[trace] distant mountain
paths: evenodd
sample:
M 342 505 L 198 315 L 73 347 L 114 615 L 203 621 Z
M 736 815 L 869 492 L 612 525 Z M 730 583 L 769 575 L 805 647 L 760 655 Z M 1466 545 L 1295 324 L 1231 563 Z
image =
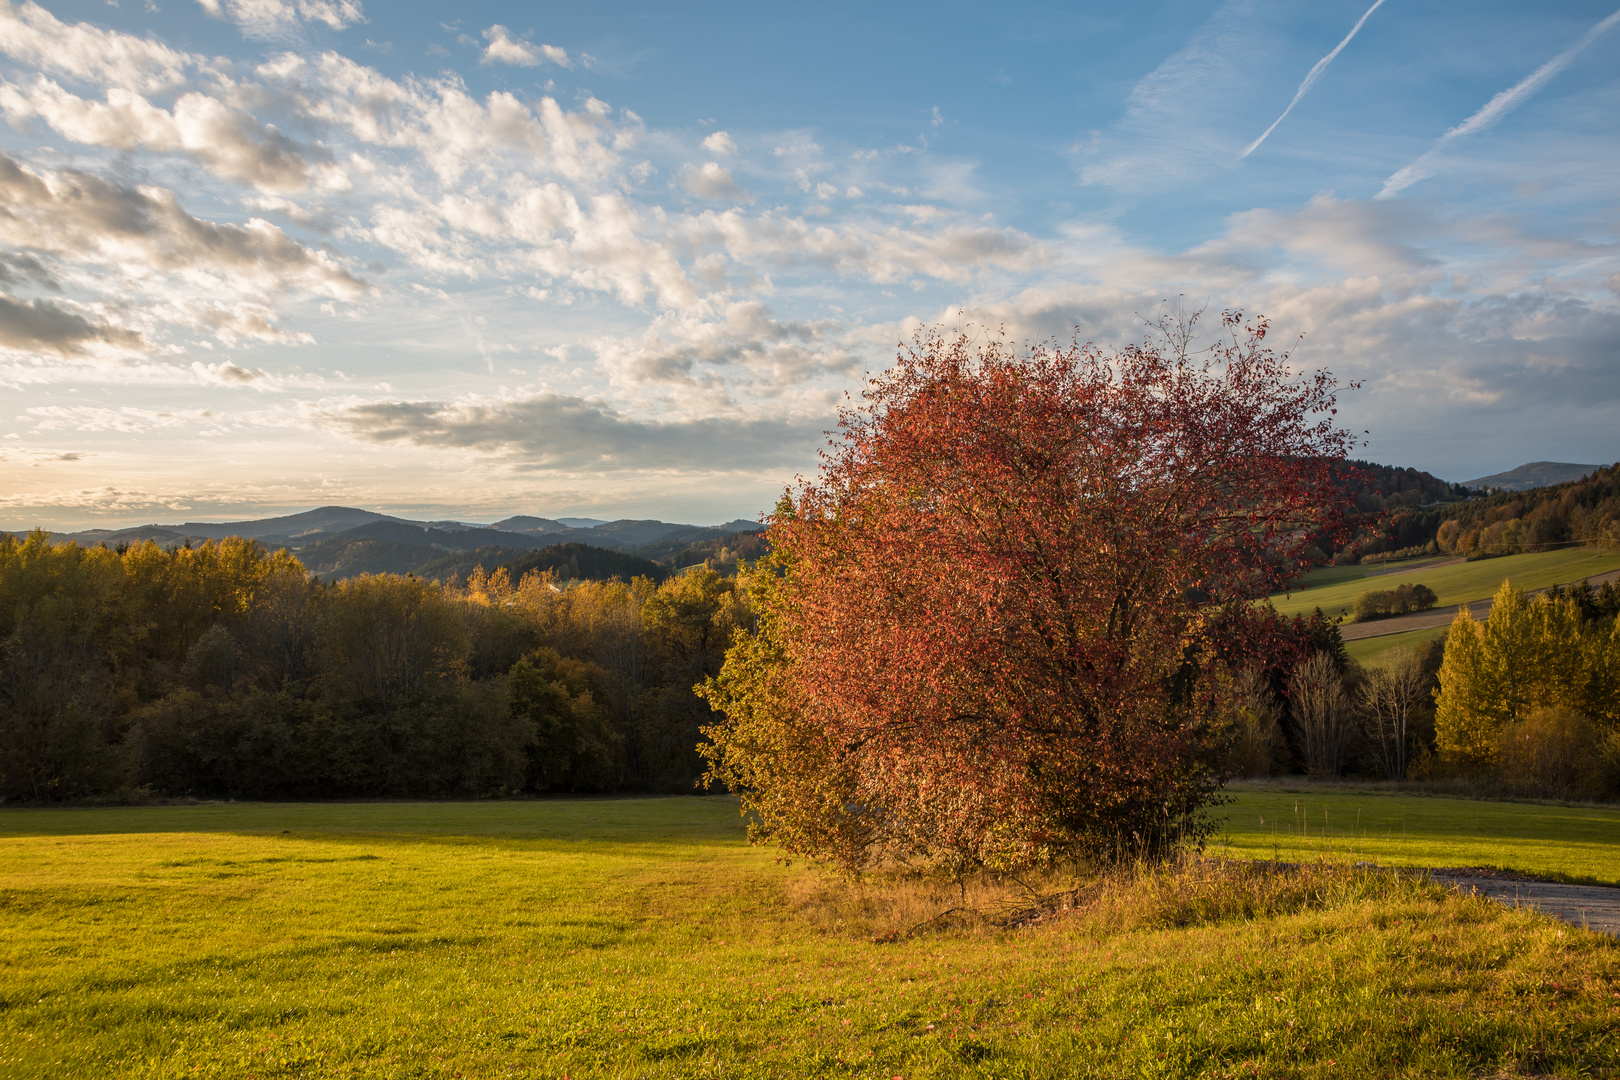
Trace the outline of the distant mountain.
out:
M 519 515 L 496 522 L 490 528 L 506 532 L 531 533 L 565 532 L 576 526 L 571 523 L 580 519 L 558 520 Z
M 572 517 L 555 519 L 560 523 L 570 528 L 583 529 L 588 529 L 608 523 L 602 519 Z
M 1466 481 L 1464 485 L 1470 488 L 1492 490 L 1523 491 L 1582 479 L 1603 466 L 1596 465 L 1540 461 L 1526 464 L 1509 471 Z
M 360 509 L 337 506 L 326 506 L 300 513 L 281 517 L 236 522 L 210 523 L 190 522 L 168 528 L 187 536 L 206 539 L 222 539 L 232 535 L 258 539 L 270 537 L 294 539 L 317 534 L 340 532 L 375 521 L 400 521 L 404 519 Z
M 666 563 L 678 551 L 737 533 L 756 533 L 764 529 L 758 522 L 739 520 L 716 527 L 638 520 L 603 522 L 586 518 L 552 519 L 520 515 L 486 526 L 453 521 L 416 521 L 354 508 L 329 506 L 283 517 L 219 523 L 193 522 L 53 534 L 52 540 L 114 546 L 152 541 L 164 547 L 240 536 L 294 552 L 310 571 L 332 581 L 362 573 L 411 573 L 438 578 L 461 577 L 480 564 L 489 570 L 518 561 L 528 552 L 565 544 L 587 544 L 595 551 L 636 557 L 637 574 L 645 571 L 647 559 Z M 587 553 L 587 561 L 593 567 L 613 562 Z M 577 550 L 567 556 L 579 562 Z M 590 576 L 581 563 L 580 576 Z

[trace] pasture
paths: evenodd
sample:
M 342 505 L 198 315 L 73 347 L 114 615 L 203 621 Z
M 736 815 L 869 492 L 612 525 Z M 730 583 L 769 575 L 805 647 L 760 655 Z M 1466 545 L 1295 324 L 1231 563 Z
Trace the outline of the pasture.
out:
M 1421 652 L 1429 642 L 1445 637 L 1450 628 L 1449 624 L 1439 626 L 1351 640 L 1344 643 L 1347 654 L 1366 667 L 1386 666 L 1397 649 L 1413 649 Z
M 1620 807 L 1503 802 L 1361 790 L 1336 786 L 1303 784 L 1296 781 L 1240 781 L 1227 788 L 1232 801 L 1214 812 L 1227 820 L 1222 836 L 1210 846 L 1217 853 L 1257 859 L 1311 860 L 1333 858 L 1392 866 L 1436 867 L 1485 866 L 1560 880 L 1620 885 Z
M 0 1074 L 9 1077 L 1098 1077 L 1620 1075 L 1620 943 L 1405 878 L 1331 865 L 1273 874 L 1248 863 L 1196 863 L 1182 874 L 1127 873 L 1065 915 L 1010 929 L 971 920 L 877 942 L 871 920 L 899 899 L 920 910 L 954 903 L 955 890 L 851 885 L 745 845 L 732 799 L 695 797 L 531 802 L 200 806 L 0 811 Z M 1598 825 L 1569 819 L 1539 845 L 1557 865 L 1578 867 Z M 1242 792 L 1233 815 L 1278 814 L 1283 792 Z M 1231 840 L 1265 856 L 1278 836 L 1240 823 Z M 1436 835 L 1458 845 L 1466 815 L 1448 813 Z M 1421 813 L 1401 811 L 1407 839 L 1424 828 Z
M 1620 551 L 1581 548 L 1499 557 L 1472 562 L 1429 560 L 1400 565 L 1399 572 L 1377 573 L 1390 567 L 1329 567 L 1314 571 L 1300 580 L 1301 590 L 1272 596 L 1271 602 L 1283 615 L 1308 614 L 1319 606 L 1328 617 L 1350 613 L 1357 595 L 1370 589 L 1391 590 L 1403 584 L 1423 584 L 1437 592 L 1439 608 L 1491 598 L 1506 578 L 1520 589 L 1537 590 L 1559 583 L 1570 583 L 1620 569 Z

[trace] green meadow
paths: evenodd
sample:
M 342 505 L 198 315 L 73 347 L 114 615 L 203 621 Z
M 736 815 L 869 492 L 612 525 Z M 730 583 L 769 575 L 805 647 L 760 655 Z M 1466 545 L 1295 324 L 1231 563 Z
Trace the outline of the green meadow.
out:
M 1290 871 L 1238 860 L 1196 860 L 1177 870 L 1126 870 L 1078 887 L 1065 914 L 1027 920 L 958 917 L 918 928 L 918 920 L 958 903 L 956 892 L 899 882 L 851 884 L 745 844 L 732 799 L 692 797 L 531 802 L 202 806 L 0 811 L 0 1075 L 8 1077 L 1279 1077 L 1620 1075 L 1620 942 L 1403 877 L 1324 860 Z M 1420 857 L 1427 828 L 1435 862 L 1463 861 L 1515 841 L 1510 861 L 1585 873 L 1613 847 L 1611 819 L 1563 813 L 1545 827 L 1527 823 L 1538 809 L 1469 803 L 1485 826 L 1469 839 L 1469 810 L 1435 800 L 1324 799 L 1324 839 L 1338 845 L 1339 814 L 1363 814 L 1355 845 L 1314 848 L 1316 800 L 1303 800 L 1298 836 L 1278 828 L 1291 793 L 1245 789 L 1232 806 L 1228 845 L 1247 854 L 1317 856 L 1384 852 Z
M 1372 667 L 1385 665 L 1396 651 L 1409 648 L 1420 649 L 1431 641 L 1444 637 L 1451 627 L 1447 624 L 1434 627 L 1352 640 L 1344 643 L 1348 655 L 1365 666 Z
M 1582 580 L 1620 568 L 1620 551 L 1585 548 L 1568 549 L 1438 565 L 1447 560 L 1425 560 L 1403 565 L 1397 573 L 1376 573 L 1389 567 L 1330 567 L 1308 573 L 1301 581 L 1301 590 L 1271 597 L 1276 610 L 1286 615 L 1307 614 L 1319 606 L 1329 617 L 1350 613 L 1357 595 L 1371 589 L 1393 589 L 1402 584 L 1422 584 L 1437 592 L 1439 607 L 1490 599 L 1506 578 L 1519 588 L 1532 590 Z
M 1437 796 L 1397 794 L 1286 782 L 1236 782 L 1227 791 L 1232 801 L 1214 812 L 1226 821 L 1222 834 L 1211 846 L 1213 851 L 1247 858 L 1296 860 L 1339 859 L 1374 862 L 1386 866 L 1446 867 L 1485 866 L 1558 879 L 1620 885 L 1620 807 L 1498 802 Z

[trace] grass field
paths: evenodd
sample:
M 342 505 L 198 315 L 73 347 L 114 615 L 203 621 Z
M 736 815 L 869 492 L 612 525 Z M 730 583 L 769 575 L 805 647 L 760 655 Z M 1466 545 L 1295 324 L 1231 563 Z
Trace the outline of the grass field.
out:
M 1375 862 L 1387 866 L 1488 866 L 1537 875 L 1620 885 L 1620 809 L 1483 801 L 1432 796 L 1363 792 L 1287 782 L 1239 782 L 1227 789 L 1233 801 L 1215 812 L 1226 819 L 1225 833 L 1211 849 L 1250 858 L 1315 859 L 1323 856 Z
M 1348 641 L 1344 643 L 1348 655 L 1365 666 L 1380 666 L 1388 661 L 1395 650 L 1405 648 L 1420 648 L 1432 640 L 1446 636 L 1450 624 L 1429 628 Z
M 972 925 L 881 945 L 839 921 L 864 893 L 744 845 L 731 800 L 688 798 L 450 804 L 262 805 L 0 811 L 0 1074 L 9 1077 L 1000 1077 L 1620 1076 L 1620 943 L 1408 879 L 1330 868 L 1235 879 L 1217 863 L 1175 881 L 1127 880 L 1112 902 L 1014 931 Z M 1233 812 L 1259 814 L 1262 795 L 1245 791 Z M 1265 829 L 1234 826 L 1233 835 L 1272 843 Z M 1591 826 L 1559 825 L 1577 849 Z M 1439 834 L 1465 846 L 1451 814 Z
M 1517 588 L 1534 589 L 1580 580 L 1620 568 L 1620 551 L 1585 548 L 1573 548 L 1437 566 L 1431 560 L 1405 565 L 1400 572 L 1368 576 L 1368 571 L 1381 568 L 1333 567 L 1316 571 L 1302 579 L 1303 591 L 1273 596 L 1273 605 L 1285 615 L 1307 614 L 1319 606 L 1329 616 L 1349 613 L 1358 594 L 1371 589 L 1393 589 L 1404 583 L 1423 584 L 1437 592 L 1439 607 L 1491 598 L 1505 579 L 1511 579 Z

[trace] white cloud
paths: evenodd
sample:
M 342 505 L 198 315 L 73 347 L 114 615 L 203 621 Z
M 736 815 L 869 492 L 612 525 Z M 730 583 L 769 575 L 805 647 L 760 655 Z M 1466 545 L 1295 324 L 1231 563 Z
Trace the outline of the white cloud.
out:
M 1385 0 L 1375 0 L 1372 4 L 1333 49 L 1319 60 L 1309 71 L 1296 90 L 1295 94 L 1279 116 L 1251 143 L 1239 154 L 1240 158 L 1246 158 L 1256 150 L 1283 121 L 1326 71 L 1330 64 L 1357 34 L 1375 11 L 1383 4 Z
M 1079 172 L 1083 182 L 1139 193 L 1162 191 L 1192 182 L 1217 170 L 1233 168 L 1243 144 L 1231 124 L 1255 89 L 1257 74 L 1271 64 L 1277 30 L 1271 21 L 1256 18 L 1252 0 L 1227 0 L 1191 33 L 1187 43 L 1132 87 L 1123 116 L 1082 155 Z
M 528 67 L 537 66 L 543 62 L 549 62 L 565 68 L 573 67 L 565 49 L 547 44 L 535 44 L 525 39 L 513 39 L 506 26 L 495 24 L 483 31 L 483 36 L 489 43 L 482 55 L 481 62 L 485 64 L 498 63 Z
M 175 87 L 184 81 L 186 70 L 197 62 L 197 58 L 152 40 L 92 26 L 86 23 L 64 24 L 49 12 L 31 2 L 16 7 L 7 0 L 0 0 L 0 50 L 16 61 L 43 71 L 57 72 L 79 79 L 150 92 Z
M 285 38 L 303 23 L 320 23 L 333 30 L 340 30 L 365 20 L 361 4 L 355 0 L 198 0 L 199 5 L 212 16 L 237 22 L 245 36 L 260 38 Z
M 248 182 L 263 190 L 285 192 L 301 190 L 308 185 L 311 170 L 303 148 L 270 125 L 262 125 L 249 113 L 231 108 L 215 98 L 195 91 L 179 96 L 171 112 L 155 106 L 134 91 L 110 87 L 104 101 L 87 100 L 67 91 L 51 80 L 40 78 L 27 90 L 10 84 L 0 85 L 0 108 L 14 123 L 34 117 L 42 119 L 61 135 L 81 144 L 103 146 L 125 151 L 139 148 L 162 153 L 183 152 L 201 162 L 211 173 L 224 179 Z
M 1620 24 L 1619 9 L 1590 28 L 1579 40 L 1512 87 L 1499 93 L 1462 123 L 1444 133 L 1423 155 L 1388 178 L 1376 198 L 1387 199 L 1433 173 L 1433 161 L 1450 142 L 1491 128 L 1508 113 L 1530 97 L 1565 68 L 1590 44 L 1613 27 Z
M 547 391 L 527 397 L 504 399 L 471 396 L 453 401 L 438 400 L 328 403 L 310 408 L 305 422 L 372 443 L 401 443 L 441 449 L 461 449 L 503 455 L 521 467 L 602 472 L 657 470 L 712 469 L 717 458 L 748 462 L 751 467 L 802 462 L 812 451 L 817 435 L 828 427 L 828 417 L 789 419 L 715 417 L 691 419 L 642 419 L 630 417 L 602 401 Z
M 480 102 L 454 77 L 398 82 L 335 53 L 323 53 L 312 62 L 289 52 L 258 68 L 261 78 L 308 123 L 335 126 L 363 144 L 419 154 L 441 185 L 457 184 L 470 169 L 516 165 L 526 172 L 551 171 L 574 182 L 601 179 L 619 162 L 619 152 L 635 144 L 640 122 L 627 115 L 615 122 L 607 104 L 588 97 L 581 108 L 570 113 L 549 96 L 532 105 L 507 92 L 492 92 Z
M 601 339 L 594 345 L 601 364 L 623 385 L 674 384 L 713 389 L 746 386 L 767 396 L 775 396 L 795 385 L 830 376 L 846 377 L 859 373 L 861 361 L 852 354 L 837 323 L 830 321 L 779 321 L 760 300 L 746 300 L 729 304 L 714 318 L 694 312 L 664 312 L 639 336 Z
M 0 154 L 0 191 L 10 212 L 0 217 L 0 243 L 34 252 L 96 260 L 124 268 L 131 276 L 154 271 L 198 271 L 244 281 L 259 289 L 300 288 L 319 295 L 348 299 L 358 297 L 369 287 L 328 254 L 303 247 L 273 225 L 255 218 L 244 225 L 210 223 L 184 212 L 173 192 L 159 187 L 127 187 L 75 169 L 30 171 Z
M 708 162 L 697 168 L 687 167 L 681 174 L 681 185 L 690 193 L 700 198 L 712 201 L 747 201 L 750 197 L 736 182 L 729 171 L 715 162 Z
M 157 411 L 130 406 L 115 409 L 102 406 L 52 406 L 29 407 L 24 415 L 35 421 L 36 430 L 71 430 L 87 432 L 114 431 L 128 433 L 138 433 L 160 428 L 180 427 L 207 418 L 205 414 L 194 412 Z
M 4 300 L 0 305 L 0 343 L 9 349 L 61 357 L 86 355 L 113 358 L 173 351 L 162 340 L 172 332 L 201 329 L 228 345 L 248 341 L 307 344 L 314 340 L 307 332 L 277 329 L 272 304 L 281 297 L 306 296 L 355 301 L 371 289 L 330 253 L 305 247 L 268 222 L 254 218 L 241 225 L 210 222 L 187 213 L 170 190 L 123 185 L 79 170 L 29 170 L 0 154 L 0 244 L 46 270 L 48 282 L 60 277 L 75 283 L 73 299 Z
M 734 139 L 724 130 L 714 132 L 703 139 L 701 144 L 704 149 L 718 156 L 732 156 L 738 151 Z

